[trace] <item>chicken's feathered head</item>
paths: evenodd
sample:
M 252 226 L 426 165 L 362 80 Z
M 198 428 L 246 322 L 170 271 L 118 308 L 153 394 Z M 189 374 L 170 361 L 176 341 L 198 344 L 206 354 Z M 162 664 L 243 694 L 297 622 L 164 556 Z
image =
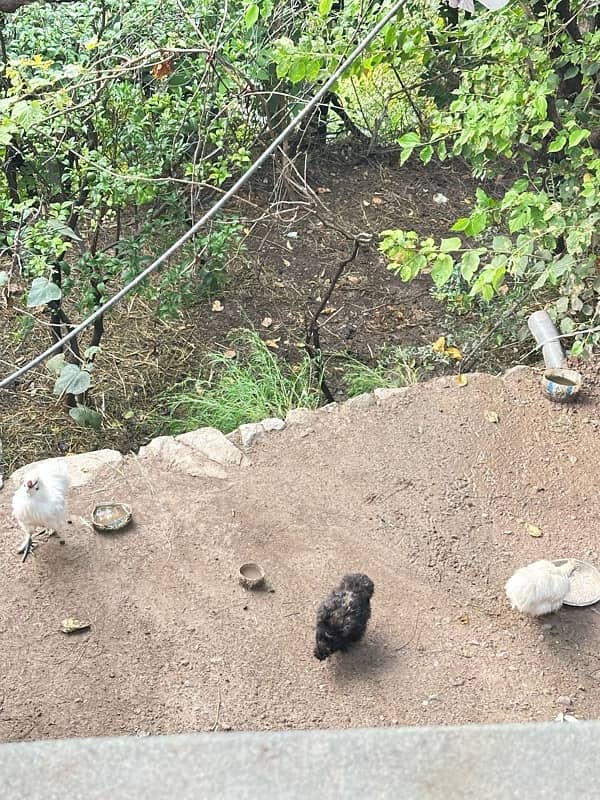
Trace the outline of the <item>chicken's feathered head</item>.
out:
M 39 491 L 39 479 L 35 476 L 29 476 L 24 482 L 23 484 L 27 492 Z

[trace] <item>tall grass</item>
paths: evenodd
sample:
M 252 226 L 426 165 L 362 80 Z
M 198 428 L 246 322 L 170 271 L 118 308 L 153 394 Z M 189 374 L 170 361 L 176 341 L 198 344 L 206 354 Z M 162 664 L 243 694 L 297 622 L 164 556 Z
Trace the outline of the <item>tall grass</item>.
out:
M 202 377 L 196 379 L 190 378 L 178 384 L 161 398 L 160 404 L 163 410 L 160 416 L 163 427 L 174 435 L 207 426 L 214 427 L 227 434 L 242 424 L 276 416 L 284 418 L 289 410 L 300 407 L 316 408 L 320 401 L 319 376 L 307 355 L 294 368 L 277 357 L 266 345 L 255 330 L 243 330 L 236 333 L 230 342 L 237 355 L 234 359 L 225 352 L 209 352 L 202 366 Z
M 370 366 L 355 360 L 349 362 L 344 372 L 344 379 L 349 397 L 372 391 L 377 388 L 397 388 L 417 383 L 419 379 L 419 374 L 413 361 L 408 358 L 402 348 L 395 347 L 384 350 L 374 366 Z

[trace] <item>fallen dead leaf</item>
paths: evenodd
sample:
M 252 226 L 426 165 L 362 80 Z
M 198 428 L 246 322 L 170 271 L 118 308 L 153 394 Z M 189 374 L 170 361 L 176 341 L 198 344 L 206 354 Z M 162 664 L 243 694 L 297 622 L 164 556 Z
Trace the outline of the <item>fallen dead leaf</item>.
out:
M 446 348 L 445 345 L 445 337 L 441 336 L 433 343 L 432 348 L 435 352 L 440 353 L 444 353 Z
M 237 351 L 234 349 L 226 349 L 224 352 L 224 356 L 229 359 L 233 359 L 237 357 Z
M 336 308 L 332 306 L 326 306 L 321 313 L 325 315 L 329 315 L 333 314 L 336 310 Z
M 91 627 L 91 623 L 87 622 L 83 622 L 75 618 L 69 618 L 62 620 L 60 630 L 64 633 L 68 634 L 86 630 Z
M 358 284 L 362 281 L 362 277 L 361 276 L 353 275 L 348 275 L 347 278 L 347 282 L 354 285 Z
M 320 194 L 331 193 L 331 189 L 327 187 L 317 187 L 317 193 Z
M 543 532 L 539 527 L 529 523 L 525 523 L 525 528 L 528 534 L 533 537 L 538 538 L 543 536 Z
M 455 377 L 455 382 L 458 386 L 463 387 L 467 385 L 468 384 L 468 380 L 467 376 L 463 374 L 460 374 Z
M 216 300 L 212 302 L 211 307 L 211 311 L 216 312 L 222 312 L 224 309 L 224 307 L 220 300 Z
M 384 203 L 383 198 L 376 196 L 375 196 L 371 199 L 371 203 L 374 205 L 380 205 Z
M 262 319 L 261 323 L 262 327 L 267 328 L 271 326 L 273 322 L 272 318 L 267 316 Z
M 487 421 L 491 423 L 498 423 L 499 421 L 499 417 L 497 413 L 497 412 L 490 410 L 485 410 L 484 412 L 484 416 Z
M 447 356 L 455 360 L 462 360 L 463 356 L 462 352 L 457 348 L 452 346 L 444 349 L 444 354 Z
M 282 337 L 276 337 L 278 338 L 265 340 L 265 343 L 269 348 L 274 349 L 279 349 L 278 341 L 279 342 L 281 338 Z

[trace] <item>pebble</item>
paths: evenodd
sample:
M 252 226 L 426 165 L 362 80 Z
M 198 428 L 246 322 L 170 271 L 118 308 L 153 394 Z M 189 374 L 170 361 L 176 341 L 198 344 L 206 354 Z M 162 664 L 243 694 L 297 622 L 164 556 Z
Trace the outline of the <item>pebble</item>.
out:
M 557 704 L 563 706 L 568 706 L 572 705 L 572 701 L 570 697 L 566 696 L 559 696 L 557 699 Z

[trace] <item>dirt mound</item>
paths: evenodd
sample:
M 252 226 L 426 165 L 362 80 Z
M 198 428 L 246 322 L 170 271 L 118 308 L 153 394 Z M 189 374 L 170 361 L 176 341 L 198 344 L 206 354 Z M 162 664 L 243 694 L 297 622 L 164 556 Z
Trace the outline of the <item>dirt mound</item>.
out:
M 221 729 L 261 729 L 463 723 L 551 719 L 567 707 L 582 718 L 598 717 L 598 615 L 596 609 L 565 609 L 540 621 L 524 619 L 508 608 L 502 586 L 515 567 L 539 558 L 570 556 L 597 561 L 599 399 L 595 386 L 573 407 L 549 404 L 540 394 L 537 374 L 525 370 L 506 380 L 473 374 L 464 388 L 448 377 L 409 388 L 365 408 L 356 403 L 319 410 L 306 421 L 265 437 L 248 451 L 252 465 L 227 467 L 226 479 L 189 477 L 160 462 L 129 457 L 123 468 L 106 468 L 93 483 L 72 490 L 73 525 L 63 547 L 54 537 L 22 565 L 15 551 L 21 537 L 10 519 L 10 488 L 0 492 L 3 578 L 0 588 L 0 626 L 2 633 L 0 736 L 4 740 Z M 365 571 L 375 582 L 371 621 L 365 639 L 351 651 L 320 664 L 312 655 L 316 605 L 345 571 Z M 107 498 L 127 502 L 134 507 L 135 524 L 121 534 L 97 535 L 78 520 Z M 236 581 L 237 566 L 254 559 L 265 568 L 269 586 L 262 592 L 245 592 Z M 69 615 L 91 620 L 91 631 L 74 638 L 58 632 L 59 621 Z M 534 539 L 525 524 L 538 526 L 543 536 Z

